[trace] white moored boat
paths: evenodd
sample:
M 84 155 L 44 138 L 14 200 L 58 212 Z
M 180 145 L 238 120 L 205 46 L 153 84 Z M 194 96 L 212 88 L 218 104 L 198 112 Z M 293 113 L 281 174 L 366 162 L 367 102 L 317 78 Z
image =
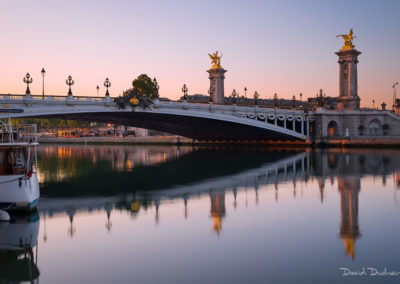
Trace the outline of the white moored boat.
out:
M 38 180 L 36 170 L 36 147 L 38 144 L 36 141 L 36 125 L 12 125 L 9 118 L 1 121 L 0 130 L 0 210 L 31 210 L 37 207 L 40 195 Z M 16 112 L 20 112 L 23 110 L 9 109 L 0 109 L 0 114 Z

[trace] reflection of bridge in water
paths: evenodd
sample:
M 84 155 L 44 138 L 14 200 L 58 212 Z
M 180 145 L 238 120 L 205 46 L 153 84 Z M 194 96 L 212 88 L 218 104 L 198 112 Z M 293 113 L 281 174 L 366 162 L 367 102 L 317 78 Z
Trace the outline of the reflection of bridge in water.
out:
M 394 177 L 399 176 L 400 166 L 394 157 L 396 153 L 390 150 L 366 154 L 360 151 L 341 151 L 335 150 L 313 151 L 293 153 L 284 158 L 265 163 L 255 168 L 249 168 L 236 173 L 215 178 L 201 179 L 191 184 L 181 185 L 174 185 L 168 188 L 142 191 L 137 190 L 108 197 L 93 196 L 74 198 L 68 197 L 43 199 L 40 205 L 40 212 L 46 216 L 68 214 L 70 219 L 69 233 L 73 237 L 75 230 L 73 223 L 75 214 L 84 211 L 105 211 L 107 220 L 106 225 L 107 230 L 111 230 L 112 226 L 111 220 L 113 211 L 129 211 L 133 215 L 137 215 L 142 210 L 154 209 L 156 223 L 160 221 L 160 212 L 164 203 L 168 203 L 172 200 L 182 200 L 184 208 L 184 217 L 188 218 L 189 214 L 190 200 L 206 196 L 210 197 L 210 216 L 213 230 L 219 235 L 223 227 L 223 221 L 228 213 L 225 205 L 226 193 L 231 192 L 234 198 L 234 207 L 237 207 L 237 194 L 241 191 L 253 190 L 257 201 L 259 189 L 275 191 L 275 198 L 277 202 L 280 185 L 286 185 L 282 188 L 287 189 L 287 183 L 292 184 L 295 192 L 297 183 L 305 183 L 317 181 L 321 196 L 320 200 L 323 201 L 325 182 L 328 178 L 333 183 L 336 178 L 340 199 L 341 223 L 339 231 L 345 247 L 345 251 L 351 258 L 355 259 L 355 248 L 356 240 L 361 236 L 358 217 L 359 204 L 358 199 L 361 187 L 361 179 L 363 175 L 378 175 L 382 177 L 382 183 L 385 183 L 385 177 L 391 173 Z
M 96 197 L 64 198 L 44 198 L 41 202 L 40 207 L 41 211 L 48 211 L 48 213 L 62 212 L 71 207 L 68 203 L 75 203 L 75 210 L 90 208 L 91 211 L 103 207 L 105 203 L 121 202 L 121 198 L 126 202 L 133 202 L 148 203 L 152 200 L 157 207 L 162 200 L 175 199 L 182 198 L 186 200 L 193 196 L 197 196 L 205 193 L 231 190 L 235 193 L 240 188 L 253 188 L 257 191 L 260 186 L 274 184 L 276 191 L 280 183 L 291 181 L 295 184 L 297 180 L 307 179 L 310 172 L 310 157 L 309 152 L 301 152 L 290 157 L 270 163 L 267 163 L 259 168 L 246 170 L 237 174 L 227 175 L 221 177 L 208 179 L 199 181 L 193 184 L 172 186 L 173 187 L 154 190 L 136 191 L 132 194 L 121 195 L 110 197 Z M 55 201 L 60 201 L 57 207 Z

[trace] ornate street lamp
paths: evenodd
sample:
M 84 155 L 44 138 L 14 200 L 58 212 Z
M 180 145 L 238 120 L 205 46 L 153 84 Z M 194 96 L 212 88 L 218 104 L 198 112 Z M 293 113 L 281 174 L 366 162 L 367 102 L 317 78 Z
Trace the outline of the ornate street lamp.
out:
M 26 94 L 30 94 L 29 84 L 33 82 L 33 78 L 31 77 L 29 73 L 28 72 L 24 78 L 23 77 L 23 82 L 27 84 Z
M 244 88 L 245 98 L 248 98 L 246 96 L 247 92 L 247 88 L 246 87 Z
M 372 103 L 373 101 L 373 109 L 376 109 L 374 108 L 375 100 L 373 99 Z
M 233 104 L 236 104 L 236 99 L 238 95 L 235 89 L 234 88 L 231 95 L 233 99 Z
M 393 110 L 395 109 L 396 101 L 396 86 L 400 83 L 396 82 L 395 82 L 392 87 L 393 89 Z
M 42 99 L 44 99 L 44 79 L 46 72 L 44 68 L 43 67 L 41 71 L 42 79 Z
M 182 88 L 183 96 L 184 100 L 187 101 L 188 96 L 187 92 L 188 94 L 188 89 L 185 83 Z
M 259 95 L 257 91 L 255 91 L 254 95 L 255 105 L 259 104 L 258 103 L 258 101 Z
M 154 94 L 155 98 L 158 98 L 159 94 L 159 85 L 155 77 L 154 76 L 153 82 Z
M 295 109 L 296 107 L 296 99 L 295 95 L 293 95 L 292 100 L 292 108 Z
M 277 107 L 278 105 L 278 96 L 276 92 L 274 95 L 274 106 Z
M 70 74 L 66 81 L 66 83 L 69 87 L 68 95 L 71 96 L 72 96 L 72 93 L 71 86 L 74 85 L 74 80 L 73 80 L 71 75 Z
M 98 85 L 96 87 L 97 96 L 99 96 L 99 89 L 100 89 Z
M 109 93 L 108 89 L 111 85 L 111 83 L 108 77 L 105 79 L 104 85 L 106 88 L 106 92 L 105 96 L 108 97 L 109 97 Z
M 302 103 L 302 98 L 303 94 L 301 92 L 300 94 L 300 100 Z

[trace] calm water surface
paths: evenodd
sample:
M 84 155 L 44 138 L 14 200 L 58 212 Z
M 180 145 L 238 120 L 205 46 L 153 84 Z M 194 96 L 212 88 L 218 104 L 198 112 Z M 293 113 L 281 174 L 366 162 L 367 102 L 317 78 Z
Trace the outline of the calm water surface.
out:
M 11 283 L 26 281 L 36 283 L 358 283 L 400 283 L 400 150 L 282 150 L 178 147 L 41 145 L 38 150 L 38 163 L 42 197 L 38 213 L 25 216 L 14 216 L 11 224 L 1 226 L 0 243 L 15 242 L 26 245 L 26 253 L 17 253 L 2 249 L 0 255 L 0 280 Z M 399 271 L 399 276 L 342 276 L 345 270 L 374 272 L 366 268 L 374 268 L 378 271 Z

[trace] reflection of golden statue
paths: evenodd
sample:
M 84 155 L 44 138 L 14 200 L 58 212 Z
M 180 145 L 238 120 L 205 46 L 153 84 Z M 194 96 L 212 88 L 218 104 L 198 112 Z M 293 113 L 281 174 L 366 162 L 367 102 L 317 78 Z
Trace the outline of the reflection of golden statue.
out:
M 342 37 L 344 40 L 344 47 L 343 45 L 342 50 L 353 49 L 355 47 L 352 42 L 353 39 L 358 37 L 354 36 L 353 35 L 353 31 L 351 28 L 349 32 L 347 35 L 338 35 L 335 37 Z
M 209 55 L 211 59 L 211 63 L 212 65 L 211 69 L 222 68 L 221 63 L 220 65 L 221 61 L 222 53 L 221 56 L 218 56 L 218 51 L 216 51 L 216 52 L 211 55 L 212 54 L 207 54 Z

